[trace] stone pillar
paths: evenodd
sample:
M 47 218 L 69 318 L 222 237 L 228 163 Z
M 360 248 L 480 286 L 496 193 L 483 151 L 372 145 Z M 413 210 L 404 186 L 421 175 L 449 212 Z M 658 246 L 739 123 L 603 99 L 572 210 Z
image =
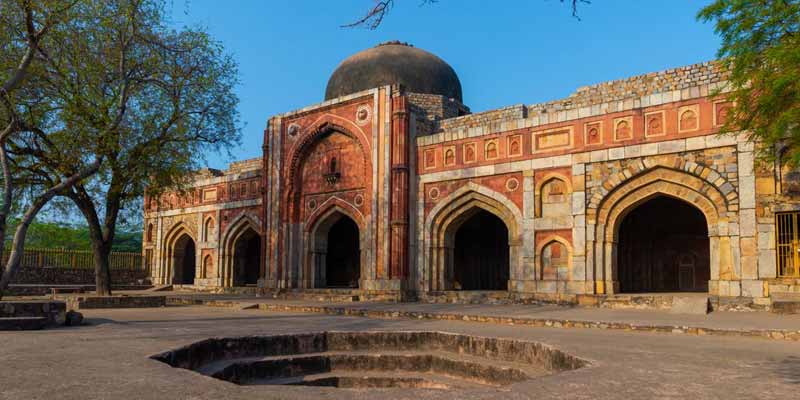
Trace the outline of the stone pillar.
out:
M 523 232 L 523 243 L 526 244 L 522 247 L 523 257 L 523 275 L 516 278 L 522 281 L 531 281 L 538 279 L 536 275 L 536 255 L 535 250 L 536 246 L 535 239 L 535 226 L 534 222 L 535 218 L 535 183 L 533 170 L 524 170 L 523 175 L 523 224 L 522 228 Z M 523 282 L 520 291 L 535 291 L 535 283 L 530 283 L 527 285 Z
M 587 285 L 586 236 L 586 224 L 585 220 L 586 208 L 585 175 L 585 164 L 574 164 L 572 168 L 572 212 L 573 224 L 572 233 L 573 243 L 572 266 L 571 281 L 568 285 L 568 289 L 572 294 L 594 293 L 594 284 Z
M 391 230 L 389 279 L 402 279 L 408 275 L 408 196 L 409 186 L 408 155 L 409 151 L 408 144 L 408 115 L 405 95 L 392 98 L 391 169 L 391 195 L 390 220 Z
M 262 206 L 260 209 L 261 224 L 260 241 L 259 273 L 260 288 L 264 286 L 264 280 L 268 279 L 268 252 L 267 247 L 269 243 L 267 239 L 269 234 L 269 214 L 267 210 L 267 205 L 269 201 L 269 191 L 267 191 L 269 179 L 269 146 L 268 144 L 269 128 L 264 129 L 262 152 L 262 176 L 260 184 L 260 192 L 262 199 Z
M 740 211 L 739 225 L 740 229 L 741 277 L 741 291 L 738 295 L 756 298 L 762 298 L 767 296 L 767 292 L 761 279 L 775 277 L 777 272 L 775 262 L 769 262 L 775 259 L 775 243 L 774 218 L 758 218 L 756 212 L 757 202 L 754 145 L 751 141 L 740 141 L 737 145 L 737 158 L 739 185 Z M 752 221 L 747 220 L 752 217 Z

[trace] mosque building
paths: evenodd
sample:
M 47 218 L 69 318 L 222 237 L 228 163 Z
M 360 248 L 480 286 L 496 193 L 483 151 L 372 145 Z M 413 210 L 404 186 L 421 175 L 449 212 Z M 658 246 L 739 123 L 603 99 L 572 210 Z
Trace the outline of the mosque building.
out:
M 579 88 L 567 98 L 539 104 L 519 104 L 474 114 L 462 101 L 462 88 L 456 72 L 438 56 L 404 43 L 389 41 L 346 58 L 329 78 L 323 102 L 271 117 L 264 132 L 263 157 L 232 163 L 226 171 L 204 169 L 196 175 L 190 190 L 145 199 L 143 252 L 155 284 L 183 285 L 199 290 L 225 291 L 246 288 L 259 293 L 319 293 L 356 295 L 363 299 L 442 301 L 474 297 L 582 302 L 621 294 L 703 292 L 720 304 L 766 305 L 774 293 L 800 292 L 799 179 L 795 172 L 756 159 L 754 144 L 743 134 L 718 134 L 732 107 L 724 98 L 725 76 L 717 63 L 709 62 Z

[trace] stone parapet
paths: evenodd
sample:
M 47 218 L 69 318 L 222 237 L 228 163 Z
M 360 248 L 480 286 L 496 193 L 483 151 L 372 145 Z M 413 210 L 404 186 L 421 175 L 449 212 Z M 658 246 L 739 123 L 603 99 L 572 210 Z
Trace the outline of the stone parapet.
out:
M 530 112 L 537 112 L 544 111 L 548 112 L 561 111 L 634 98 L 640 98 L 651 95 L 688 90 L 695 87 L 702 87 L 723 82 L 727 77 L 719 62 L 711 61 L 626 78 L 580 87 L 567 98 L 529 106 Z
M 441 95 L 413 93 L 406 93 L 411 111 L 418 113 L 425 118 L 431 121 L 452 118 L 471 113 L 469 108 L 454 99 L 447 98 Z
M 717 92 L 723 93 L 728 89 L 724 73 L 720 72 L 717 63 L 708 62 L 640 76 L 583 87 L 565 99 L 525 106 L 521 104 L 439 121 L 434 129 L 434 134 L 418 138 L 417 145 L 424 146 L 452 140 L 489 135 L 516 129 L 529 128 L 643 108 L 708 97 Z

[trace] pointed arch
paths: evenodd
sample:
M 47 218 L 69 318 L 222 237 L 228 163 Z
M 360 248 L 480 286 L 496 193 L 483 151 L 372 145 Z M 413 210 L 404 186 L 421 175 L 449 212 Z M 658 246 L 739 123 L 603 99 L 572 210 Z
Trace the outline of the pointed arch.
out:
M 181 249 L 175 247 L 185 240 L 190 240 L 194 249 L 197 243 L 196 237 L 186 224 L 182 220 L 170 228 L 164 236 L 161 254 L 162 263 L 161 268 L 162 284 L 172 284 L 177 275 L 177 269 L 184 266 L 179 264 L 183 261 Z M 193 262 L 195 269 L 197 264 L 196 259 L 187 261 L 188 262 Z M 195 271 L 194 276 L 198 276 Z M 196 258 L 196 252 L 193 257 Z
M 341 176 L 314 176 L 326 185 L 331 183 L 330 177 L 334 179 L 334 189 L 349 190 L 363 189 L 368 197 L 373 191 L 374 181 L 377 177 L 377 172 L 374 168 L 376 153 L 372 145 L 373 135 L 347 119 L 333 114 L 324 114 L 312 122 L 305 124 L 293 139 L 287 139 L 280 175 L 281 189 L 278 195 L 281 200 L 274 202 L 280 210 L 275 216 L 278 220 L 276 222 L 275 241 L 270 245 L 282 250 L 275 253 L 277 258 L 272 272 L 281 285 L 308 287 L 314 284 L 308 276 L 309 264 L 309 233 L 305 228 L 310 225 L 304 195 L 319 191 L 306 184 L 304 174 L 311 171 L 304 166 L 310 156 L 322 158 L 322 153 L 315 155 L 316 147 L 324 144 L 328 137 L 336 135 L 332 140 L 348 139 L 342 155 L 337 155 L 337 169 L 341 172 Z M 360 221 L 360 234 L 365 235 L 367 231 L 374 232 L 375 221 Z M 364 202 L 363 212 L 368 215 L 376 204 L 374 199 Z M 360 176 L 342 170 L 346 165 L 358 166 Z M 374 253 L 374 243 L 362 248 L 371 261 Z M 348 153 L 360 155 L 358 158 L 342 157 Z M 363 268 L 368 263 L 362 263 Z
M 522 238 L 522 214 L 517 206 L 504 195 L 482 186 L 470 182 L 440 201 L 429 213 L 425 222 L 423 235 L 425 256 L 423 270 L 424 274 L 423 283 L 431 290 L 453 290 L 455 234 L 464 222 L 481 210 L 488 212 L 498 218 L 504 223 L 508 233 L 509 259 L 509 276 L 512 280 L 521 272 L 522 264 L 521 254 Z
M 537 262 L 537 269 L 536 274 L 539 280 L 561 280 L 561 275 L 557 270 L 556 273 L 555 279 L 549 275 L 547 270 L 548 266 L 545 261 L 547 254 L 546 250 L 555 244 L 563 246 L 567 254 L 560 256 L 566 259 L 565 272 L 565 276 L 563 280 L 570 280 L 570 276 L 572 269 L 572 255 L 574 254 L 572 244 L 561 236 L 556 234 L 552 234 L 545 237 L 536 244 L 535 255 Z M 555 289 L 559 289 L 557 285 Z
M 202 234 L 201 234 L 203 241 L 209 242 L 214 240 L 216 231 L 215 218 L 212 216 L 208 216 L 203 220 L 202 230 Z
M 154 237 L 154 226 L 153 222 L 148 222 L 147 227 L 145 238 L 146 243 L 147 242 L 152 242 Z
M 359 127 L 346 120 L 334 120 L 330 118 L 325 118 L 314 123 L 314 128 L 308 133 L 304 134 L 301 140 L 289 149 L 287 156 L 289 161 L 288 170 L 288 176 L 286 182 L 289 186 L 289 190 L 286 191 L 285 199 L 291 199 L 293 193 L 299 190 L 298 183 L 299 176 L 301 176 L 300 167 L 304 159 L 318 141 L 322 138 L 334 132 L 340 133 L 354 140 L 359 147 L 361 151 L 365 156 L 365 171 L 371 170 L 370 166 L 371 162 L 369 155 L 369 141 Z
M 329 247 L 328 238 L 332 227 L 343 219 L 349 219 L 354 223 L 358 231 L 357 237 L 358 245 L 358 266 L 359 286 L 361 286 L 360 280 L 366 276 L 364 270 L 367 264 L 367 255 L 366 248 L 367 240 L 366 231 L 363 218 L 358 210 L 341 200 L 335 201 L 331 198 L 327 205 L 319 208 L 319 212 L 309 219 L 305 236 L 308 249 L 303 267 L 303 274 L 309 282 L 310 287 L 327 287 L 327 258 Z
M 321 204 L 307 217 L 305 226 L 307 232 L 312 231 L 314 227 L 318 224 L 319 220 L 330 214 L 333 209 L 337 209 L 341 212 L 348 216 L 356 222 L 360 229 L 364 229 L 364 215 L 355 207 L 343 199 L 334 195 L 327 199 Z
M 587 221 L 591 220 L 595 215 L 602 202 L 606 202 L 609 195 L 623 188 L 623 184 L 630 190 L 630 182 L 635 179 L 658 179 L 680 183 L 684 182 L 698 191 L 714 193 L 710 197 L 718 207 L 735 210 L 739 203 L 738 193 L 734 185 L 718 172 L 713 169 L 703 165 L 677 157 L 671 158 L 663 157 L 655 159 L 641 159 L 630 163 L 621 171 L 605 180 L 601 188 L 588 200 L 587 209 Z
M 228 226 L 223 234 L 220 249 L 221 250 L 218 274 L 224 287 L 231 287 L 235 285 L 234 268 L 236 243 L 242 236 L 251 231 L 261 237 L 260 226 L 260 222 L 257 218 L 246 213 L 242 213 L 233 220 Z M 265 262 L 259 254 L 259 263 Z M 259 271 L 261 271 L 261 266 L 259 265 Z M 263 239 L 261 245 L 263 249 Z
M 214 266 L 213 263 L 213 258 L 211 254 L 207 254 L 203 257 L 202 264 L 202 278 L 206 279 L 214 276 L 213 271 Z
M 615 226 L 618 215 L 633 203 L 646 201 L 645 197 L 651 197 L 657 194 L 662 194 L 683 199 L 699 208 L 706 217 L 709 224 L 709 233 L 718 231 L 716 225 L 722 217 L 727 223 L 728 205 L 728 198 L 721 188 L 698 176 L 658 165 L 621 182 L 594 206 L 590 205 L 587 211 L 587 221 L 594 222 L 599 226 Z
M 587 208 L 587 249 L 591 254 L 587 255 L 587 261 L 593 264 L 593 272 L 595 276 L 595 288 L 597 293 L 615 293 L 619 291 L 618 272 L 618 242 L 619 228 L 624 217 L 639 205 L 659 196 L 665 196 L 682 200 L 699 210 L 706 219 L 710 248 L 719 250 L 711 252 L 711 280 L 719 279 L 721 269 L 730 269 L 732 257 L 730 246 L 730 239 L 727 235 L 721 236 L 719 232 L 727 232 L 727 225 L 730 217 L 736 214 L 729 210 L 732 204 L 738 206 L 737 197 L 734 188 L 720 178 L 711 183 L 703 176 L 709 176 L 709 172 L 704 172 L 699 175 L 657 164 L 648 169 L 643 161 L 636 168 L 639 172 L 621 180 L 617 177 L 611 179 L 609 185 L 603 189 L 604 196 L 594 196 Z M 685 163 L 684 167 L 695 172 L 704 168 L 692 163 Z
M 552 172 L 547 174 L 536 182 L 534 193 L 534 215 L 537 217 L 543 217 L 544 190 L 547 185 L 555 181 L 561 182 L 566 186 L 565 195 L 570 195 L 573 191 L 571 180 L 562 174 L 556 172 Z

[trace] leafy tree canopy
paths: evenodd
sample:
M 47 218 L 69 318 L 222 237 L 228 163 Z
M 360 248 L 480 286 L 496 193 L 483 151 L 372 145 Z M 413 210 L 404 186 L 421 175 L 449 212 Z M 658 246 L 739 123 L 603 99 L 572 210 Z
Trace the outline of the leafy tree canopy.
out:
M 776 154 L 775 149 L 787 146 L 787 156 L 781 161 L 800 166 L 800 0 L 717 0 L 701 10 L 698 15 L 699 20 L 714 22 L 716 32 L 721 36 L 722 44 L 718 54 L 730 75 L 729 97 L 736 103 L 725 128 L 729 132 L 744 130 L 749 131 L 752 140 L 760 142 L 761 156 L 771 160 Z

